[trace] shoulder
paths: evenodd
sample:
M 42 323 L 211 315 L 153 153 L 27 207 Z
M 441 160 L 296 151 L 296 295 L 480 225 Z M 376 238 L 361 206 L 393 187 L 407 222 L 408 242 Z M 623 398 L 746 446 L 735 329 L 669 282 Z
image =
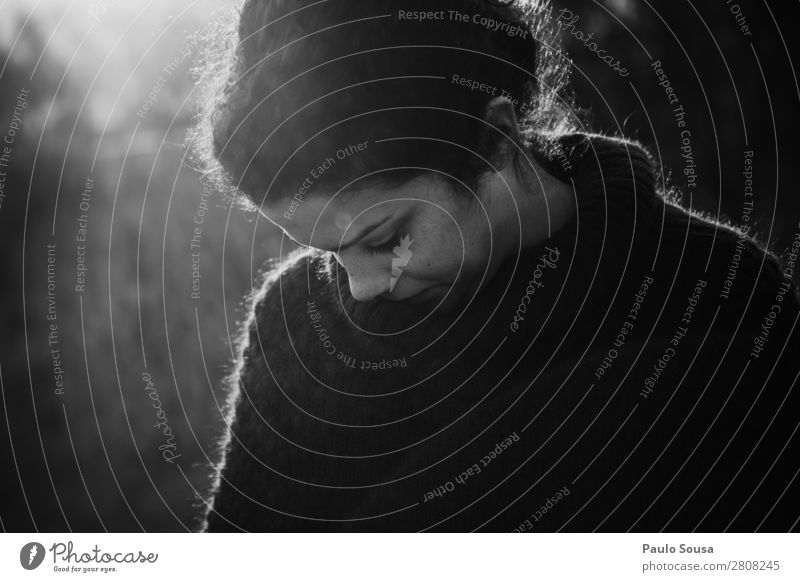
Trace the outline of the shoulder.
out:
M 279 340 L 283 334 L 275 332 L 281 330 L 302 328 L 303 320 L 308 317 L 309 303 L 334 305 L 336 276 L 333 271 L 331 254 L 307 249 L 299 249 L 283 259 L 277 259 L 268 264 L 259 284 L 255 287 L 250 299 L 250 308 L 240 336 L 238 354 L 241 361 L 255 348 L 262 348 L 266 345 L 279 351 L 284 344 Z
M 784 273 L 782 257 L 769 249 L 769 245 L 759 240 L 748 229 L 698 211 L 687 209 L 673 201 L 666 201 L 661 234 L 666 245 L 665 252 L 681 256 L 685 265 L 693 265 L 707 274 L 710 282 L 720 289 L 720 299 L 738 304 L 743 308 L 754 300 L 763 303 L 773 298 L 781 286 L 786 286 L 788 293 L 787 305 L 796 311 L 800 306 L 800 294 L 791 277 Z
M 260 283 L 252 296 L 252 311 L 250 325 L 265 316 L 280 312 L 294 315 L 298 311 L 302 311 L 309 296 L 320 297 L 320 291 L 324 291 L 332 279 L 332 274 L 329 254 L 307 249 L 299 249 L 283 259 L 277 259 L 269 264 Z
M 331 289 L 330 254 L 303 249 L 267 264 L 260 279 L 246 302 L 249 306 L 246 317 L 241 325 L 235 343 L 234 366 L 227 378 L 227 415 L 230 421 L 241 421 L 243 416 L 251 416 L 251 408 L 264 409 L 275 395 L 273 385 L 294 376 L 299 349 L 306 361 L 317 352 L 307 349 L 315 340 L 310 304 L 331 313 L 327 305 L 336 306 L 329 298 L 335 297 L 335 292 Z M 333 325 L 335 318 L 329 317 L 325 324 Z

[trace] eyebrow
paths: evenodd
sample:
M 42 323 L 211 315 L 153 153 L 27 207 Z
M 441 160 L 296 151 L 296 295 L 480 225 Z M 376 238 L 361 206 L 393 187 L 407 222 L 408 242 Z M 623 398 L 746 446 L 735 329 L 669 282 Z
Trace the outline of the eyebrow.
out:
M 377 229 L 392 218 L 392 215 L 389 215 L 371 225 L 366 227 L 356 236 L 351 239 L 348 243 L 339 245 L 333 248 L 313 247 L 310 245 L 299 243 L 302 246 L 310 248 L 314 248 L 329 252 L 340 252 L 352 246 Z

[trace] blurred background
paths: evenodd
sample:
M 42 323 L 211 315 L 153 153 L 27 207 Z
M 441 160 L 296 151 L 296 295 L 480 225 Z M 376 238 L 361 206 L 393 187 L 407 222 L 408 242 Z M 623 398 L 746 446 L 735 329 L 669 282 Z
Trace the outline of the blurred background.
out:
M 187 156 L 186 135 L 196 111 L 192 64 L 220 19 L 230 18 L 232 3 L 217 0 L 122 1 L 118 0 L 0 0 L 0 371 L 0 462 L 4 479 L 0 524 L 4 531 L 181 531 L 197 529 L 219 437 L 223 434 L 224 376 L 229 373 L 236 331 L 246 313 L 248 293 L 268 260 L 280 253 L 280 234 L 203 181 Z M 596 131 L 640 139 L 664 165 L 663 183 L 681 194 L 684 204 L 737 223 L 743 212 L 745 151 L 753 151 L 756 233 L 777 252 L 784 252 L 798 231 L 800 207 L 792 173 L 797 161 L 798 80 L 789 56 L 800 11 L 798 2 L 708 1 L 587 0 L 554 2 L 554 15 L 564 23 L 564 46 L 574 62 L 573 86 Z M 696 177 L 686 176 L 687 160 L 674 110 L 652 64 L 658 60 L 684 110 Z M 616 71 L 597 54 L 619 61 Z

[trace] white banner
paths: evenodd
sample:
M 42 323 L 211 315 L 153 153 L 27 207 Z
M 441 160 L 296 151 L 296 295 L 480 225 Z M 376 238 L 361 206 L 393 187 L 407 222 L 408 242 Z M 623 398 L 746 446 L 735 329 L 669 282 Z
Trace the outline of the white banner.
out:
M 329 582 L 435 580 L 480 581 L 553 580 L 739 580 L 800 581 L 800 536 L 793 534 L 530 534 L 418 534 L 238 534 L 3 534 L 0 538 L 0 580 L 181 580 L 318 580 Z

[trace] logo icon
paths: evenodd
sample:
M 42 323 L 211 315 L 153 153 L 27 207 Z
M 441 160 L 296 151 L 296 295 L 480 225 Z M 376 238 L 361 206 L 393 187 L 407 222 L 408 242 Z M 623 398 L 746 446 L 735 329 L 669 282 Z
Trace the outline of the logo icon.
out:
M 392 260 L 392 269 L 389 292 L 392 293 L 396 285 L 403 273 L 403 268 L 407 266 L 413 255 L 410 247 L 414 243 L 408 234 L 400 239 L 400 245 L 394 247 L 393 252 L 395 256 Z
M 42 544 L 35 542 L 30 542 L 23 546 L 20 552 L 20 562 L 23 568 L 27 570 L 33 570 L 40 566 L 45 557 L 45 549 Z

